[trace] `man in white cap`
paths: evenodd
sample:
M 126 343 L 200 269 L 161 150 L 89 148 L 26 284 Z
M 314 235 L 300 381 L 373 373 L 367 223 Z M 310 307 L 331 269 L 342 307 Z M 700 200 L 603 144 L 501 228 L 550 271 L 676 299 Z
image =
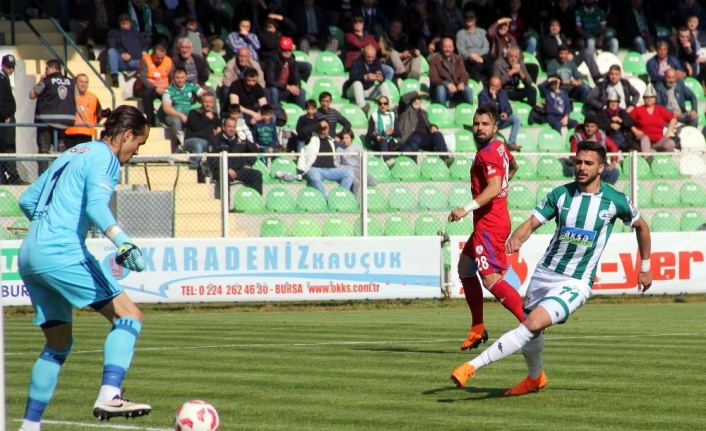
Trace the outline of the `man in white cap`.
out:
M 625 151 L 634 150 L 640 150 L 640 147 L 636 140 L 632 129 L 635 125 L 635 120 L 630 116 L 629 112 L 621 107 L 621 97 L 615 89 L 611 89 L 608 94 L 605 109 L 596 112 L 597 116 L 598 127 L 619 146 L 620 149 Z
M 647 87 L 643 95 L 644 105 L 637 107 L 630 112 L 631 117 L 635 120 L 635 136 L 640 142 L 640 151 L 644 153 L 653 152 L 673 152 L 675 148 L 675 143 L 670 137 L 676 125 L 677 121 L 673 114 L 663 107 L 656 104 L 657 94 L 651 82 Z M 667 130 L 663 132 L 664 126 L 668 122 Z
M 14 55 L 5 55 L 2 59 L 2 66 L 0 72 L 0 121 L 6 123 L 15 123 L 16 102 L 13 94 L 10 77 L 14 71 L 16 63 Z M 15 160 L 3 160 L 0 164 L 0 184 L 9 184 L 24 185 L 29 184 L 21 179 L 17 171 Z M 16 127 L 2 127 L 0 130 L 0 153 L 16 153 Z

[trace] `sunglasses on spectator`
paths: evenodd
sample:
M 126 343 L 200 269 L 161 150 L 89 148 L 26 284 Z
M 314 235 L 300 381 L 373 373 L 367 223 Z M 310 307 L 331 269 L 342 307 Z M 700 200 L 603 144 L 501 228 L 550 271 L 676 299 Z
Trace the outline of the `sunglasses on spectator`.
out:
M 382 101 L 378 102 L 378 105 L 381 106 L 386 105 L 384 106 L 389 105 L 389 102 L 383 102 Z
M 365 22 L 361 19 L 355 19 L 351 21 L 354 23 L 361 23 Z
M 466 16 L 465 19 L 467 21 L 476 20 L 476 17 L 474 16 Z

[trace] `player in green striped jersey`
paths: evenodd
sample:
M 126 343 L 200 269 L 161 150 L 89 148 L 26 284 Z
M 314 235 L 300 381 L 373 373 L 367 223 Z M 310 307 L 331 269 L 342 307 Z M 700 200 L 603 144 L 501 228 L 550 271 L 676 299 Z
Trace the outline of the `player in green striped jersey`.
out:
M 455 384 L 460 387 L 481 368 L 506 357 L 521 349 L 528 368 L 528 377 L 508 391 L 504 395 L 523 395 L 543 388 L 546 384 L 546 378 L 543 368 L 542 353 L 544 345 L 543 331 L 550 326 L 563 322 L 589 299 L 598 262 L 617 218 L 634 228 L 642 261 L 637 281 L 638 292 L 645 292 L 652 284 L 650 265 L 651 240 L 648 226 L 628 197 L 601 182 L 600 173 L 605 169 L 606 149 L 599 142 L 583 141 L 578 144 L 575 162 L 576 166 L 575 181 L 554 189 L 538 204 L 529 220 L 516 229 L 506 243 L 506 253 L 516 253 L 535 230 L 553 218 L 557 220 L 557 229 L 531 280 L 525 297 L 524 308 L 529 315 L 519 327 L 503 335 L 491 346 L 471 361 L 465 363 L 452 372 L 451 377 Z

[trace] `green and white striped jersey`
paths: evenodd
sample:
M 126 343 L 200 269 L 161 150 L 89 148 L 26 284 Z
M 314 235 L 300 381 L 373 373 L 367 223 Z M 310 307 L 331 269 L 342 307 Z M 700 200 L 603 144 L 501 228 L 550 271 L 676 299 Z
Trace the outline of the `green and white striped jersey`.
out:
M 639 219 L 640 215 L 637 209 L 627 196 L 602 182 L 598 194 L 580 193 L 577 182 L 573 182 L 559 187 L 550 192 L 538 205 L 532 213 L 543 225 L 556 216 L 557 229 L 539 265 L 554 272 L 584 281 L 592 287 L 598 262 L 613 228 L 616 219 L 622 220 L 624 224 L 630 226 Z

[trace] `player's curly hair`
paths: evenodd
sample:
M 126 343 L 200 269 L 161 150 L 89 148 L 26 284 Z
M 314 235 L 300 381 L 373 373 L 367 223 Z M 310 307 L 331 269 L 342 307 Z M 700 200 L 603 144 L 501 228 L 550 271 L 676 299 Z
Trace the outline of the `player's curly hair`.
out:
M 599 143 L 595 141 L 589 141 L 585 140 L 578 143 L 576 153 L 577 154 L 582 151 L 589 151 L 597 153 L 599 160 L 599 164 L 605 164 L 607 159 L 607 152 L 605 147 Z
M 104 125 L 105 127 L 101 134 L 101 138 L 112 139 L 132 129 L 134 136 L 142 135 L 148 125 L 146 118 L 138 109 L 132 106 L 122 105 L 113 110 L 110 114 Z
M 493 121 L 496 125 L 499 121 L 499 116 L 497 108 L 494 104 L 486 104 L 479 106 L 477 110 L 475 111 L 475 115 L 488 115 Z

